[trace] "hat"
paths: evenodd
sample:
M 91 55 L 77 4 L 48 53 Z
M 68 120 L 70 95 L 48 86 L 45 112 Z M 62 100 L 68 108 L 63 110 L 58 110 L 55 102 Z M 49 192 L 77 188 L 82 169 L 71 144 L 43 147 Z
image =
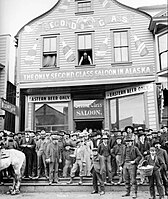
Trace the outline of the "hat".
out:
M 150 151 L 155 151 L 156 150 L 155 147 L 150 147 Z
M 117 135 L 116 140 L 118 139 L 122 139 L 122 136 L 118 136 Z
M 126 133 L 129 128 L 133 131 L 131 132 L 134 132 L 134 127 L 130 126 L 126 126 L 125 129 Z
M 98 147 L 97 149 L 96 147 L 91 150 L 93 151 L 98 151 Z
M 137 130 L 139 132 L 144 132 L 145 131 L 142 127 L 138 127 Z
M 161 145 L 159 140 L 155 140 L 153 144 L 154 147 L 156 144 L 160 144 Z
M 69 135 L 72 137 L 73 136 L 77 136 L 79 134 L 77 132 L 73 132 Z
M 152 131 L 151 133 L 150 131 L 146 133 L 146 136 L 152 135 Z
M 15 135 L 13 133 L 9 133 L 8 137 L 13 137 Z
M 138 134 L 138 137 L 145 136 L 146 136 L 146 133 L 142 132 Z
M 76 144 L 80 143 L 81 141 L 79 138 L 76 142 Z
M 107 135 L 103 135 L 102 138 L 103 139 L 108 139 L 108 136 Z
M 167 125 L 163 125 L 161 128 L 162 129 L 166 127 L 167 129 L 168 127 Z
M 127 136 L 125 140 L 125 142 L 133 141 L 133 138 L 129 136 Z

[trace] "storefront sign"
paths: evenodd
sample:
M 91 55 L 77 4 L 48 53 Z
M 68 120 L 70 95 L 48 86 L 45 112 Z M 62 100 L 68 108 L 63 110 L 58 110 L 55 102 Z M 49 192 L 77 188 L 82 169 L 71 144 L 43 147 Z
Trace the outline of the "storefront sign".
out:
M 33 103 L 38 102 L 58 102 L 63 101 L 61 102 L 66 101 L 70 101 L 71 99 L 71 98 L 70 94 L 61 94 L 57 95 L 42 95 L 34 96 L 34 95 L 32 96 L 28 96 L 28 102 L 35 102 Z
M 149 91 L 147 92 L 152 91 L 153 91 L 153 85 L 152 83 L 150 84 L 146 84 L 137 86 L 124 88 L 110 91 L 106 92 L 106 99 L 109 99 L 119 97 L 126 96 L 130 95 L 144 92 Z
M 86 119 L 93 118 L 91 119 L 96 118 L 102 118 L 104 117 L 103 110 L 103 106 L 99 106 L 101 107 L 82 107 L 74 108 L 74 119 Z
M 25 73 L 21 73 L 20 82 L 26 83 L 24 82 L 48 82 L 55 81 L 53 82 L 71 81 L 97 79 L 105 79 L 110 78 L 110 79 L 114 78 L 131 77 L 135 77 L 153 75 L 153 66 L 147 66 L 135 67 L 131 66 L 127 67 L 126 66 L 122 67 L 106 67 L 99 69 L 88 68 L 84 68 L 76 70 L 64 70 L 55 72 L 51 71 L 32 72 Z
M 16 106 L 12 104 L 5 100 L 6 99 L 1 98 L 1 109 L 5 111 L 9 112 L 15 115 L 17 114 L 16 111 Z

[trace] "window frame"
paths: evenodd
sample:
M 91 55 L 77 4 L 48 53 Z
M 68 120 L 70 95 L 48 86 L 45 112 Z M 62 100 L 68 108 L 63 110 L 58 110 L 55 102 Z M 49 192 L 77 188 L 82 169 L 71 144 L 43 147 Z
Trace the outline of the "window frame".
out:
M 93 49 L 94 45 L 94 31 L 88 31 L 84 32 L 76 33 L 76 58 L 77 56 L 76 63 L 76 67 L 81 67 L 79 68 L 84 67 L 90 67 L 94 66 L 94 47 Z M 92 64 L 89 64 L 79 65 L 80 60 L 79 55 L 79 47 L 78 49 L 79 45 L 79 36 L 80 36 L 82 35 L 91 35 L 91 48 L 92 54 L 91 61 L 92 59 Z M 88 49 L 80 49 L 84 51 L 88 51 L 89 47 Z
M 166 69 L 166 67 L 162 67 L 161 56 L 162 54 L 167 53 L 168 55 L 168 48 L 167 46 L 167 50 L 160 52 L 160 40 L 159 40 L 163 35 L 167 35 L 167 39 L 168 37 L 168 31 L 167 31 L 163 33 L 159 35 L 158 35 L 157 39 L 158 47 L 158 53 L 159 67 L 159 71 L 163 71 L 168 70 L 168 66 Z
M 109 30 L 111 31 L 111 46 L 112 52 L 111 50 L 112 61 L 111 65 L 117 65 L 115 64 L 124 65 L 130 65 L 132 64 L 131 57 L 131 49 L 130 34 L 130 28 L 122 28 L 118 29 L 113 29 Z M 115 50 L 114 43 L 114 33 L 123 33 L 121 32 L 126 32 L 127 34 L 127 46 L 124 47 L 127 47 L 128 59 L 128 61 L 115 61 L 115 52 L 114 48 Z M 125 46 L 120 46 L 122 47 L 117 47 L 121 49 L 121 48 Z
M 74 0 L 76 1 L 75 8 L 76 6 L 75 10 L 76 10 L 75 14 L 78 15 L 83 14 L 81 15 L 85 14 L 83 15 L 87 14 L 85 15 L 89 14 L 93 14 L 94 13 L 93 8 L 93 0 Z M 79 11 L 78 7 L 79 9 L 78 4 L 81 3 L 88 3 L 86 2 L 90 2 L 91 6 L 90 5 L 90 10 L 86 11 Z
M 44 70 L 58 69 L 59 67 L 59 34 L 50 34 L 48 35 L 41 35 L 41 69 Z M 44 52 L 44 39 L 47 38 L 51 38 L 49 39 L 54 38 L 56 38 L 56 51 L 52 51 Z M 56 65 L 54 66 L 49 66 L 47 67 L 43 66 L 44 60 L 44 53 L 49 54 L 55 54 L 51 52 L 55 52 L 56 54 Z

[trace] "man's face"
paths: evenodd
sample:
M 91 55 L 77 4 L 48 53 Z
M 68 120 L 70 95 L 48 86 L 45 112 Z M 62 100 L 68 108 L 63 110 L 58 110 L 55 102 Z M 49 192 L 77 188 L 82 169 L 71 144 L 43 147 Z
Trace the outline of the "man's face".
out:
M 98 152 L 99 151 L 94 150 L 93 152 L 93 156 L 97 156 Z
M 126 145 L 129 146 L 133 145 L 132 144 L 132 141 L 126 141 Z
M 161 145 L 158 143 L 156 144 L 155 145 L 156 148 L 160 148 Z
M 117 144 L 121 144 L 122 139 L 121 141 L 121 139 L 118 139 L 116 140 Z
M 156 154 L 156 151 L 154 150 L 150 150 L 150 154 L 153 156 L 157 155 Z

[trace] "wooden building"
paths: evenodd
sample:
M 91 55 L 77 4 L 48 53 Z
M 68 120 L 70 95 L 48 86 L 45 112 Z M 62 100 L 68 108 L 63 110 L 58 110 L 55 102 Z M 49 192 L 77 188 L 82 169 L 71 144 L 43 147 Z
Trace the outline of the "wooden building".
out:
M 100 129 L 124 128 L 120 123 L 136 126 L 136 124 L 157 130 L 159 127 L 158 112 L 156 96 L 156 86 L 155 43 L 153 34 L 148 30 L 151 16 L 139 10 L 127 6 L 120 3 L 115 0 L 59 0 L 49 11 L 34 19 L 28 23 L 18 31 L 16 38 L 18 42 L 17 51 L 17 93 L 21 94 L 17 101 L 17 106 L 20 107 L 20 114 L 16 122 L 16 128 L 23 130 L 27 128 L 36 130 L 37 128 L 35 121 L 35 107 L 45 104 L 56 106 L 56 110 L 63 110 L 67 106 L 67 118 L 68 130 L 74 130 L 81 127 L 85 128 Z

